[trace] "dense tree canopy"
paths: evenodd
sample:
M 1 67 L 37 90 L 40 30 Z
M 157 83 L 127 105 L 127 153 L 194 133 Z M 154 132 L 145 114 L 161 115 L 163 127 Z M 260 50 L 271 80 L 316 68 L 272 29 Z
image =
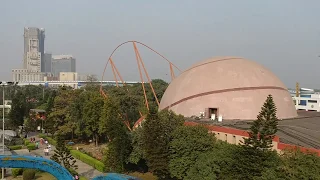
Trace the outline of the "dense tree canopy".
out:
M 194 164 L 194 163 L 199 157 L 202 154 L 213 150 L 214 144 L 216 140 L 213 134 L 209 133 L 205 127 L 201 126 L 181 126 L 176 129 L 172 134 L 172 140 L 169 144 L 170 155 L 169 166 L 170 171 L 172 176 L 181 179 L 185 179 L 187 173 Z
M 276 107 L 271 96 L 268 96 L 256 120 L 251 125 L 248 138 L 244 139 L 244 143 L 240 146 L 228 144 L 214 138 L 213 134 L 207 132 L 206 128 L 201 126 L 189 127 L 183 126 L 184 117 L 168 110 L 158 111 L 157 104 L 150 87 L 146 84 L 146 93 L 149 103 L 149 111 L 146 107 L 141 84 L 120 87 L 106 86 L 104 90 L 108 97 L 104 98 L 100 95 L 99 87 L 93 83 L 80 89 L 75 90 L 67 87 L 61 87 L 57 89 L 46 88 L 42 86 L 7 87 L 7 98 L 12 100 L 12 109 L 8 116 L 11 128 L 13 129 L 24 124 L 26 131 L 35 131 L 40 122 L 39 120 L 30 118 L 30 109 L 38 108 L 47 111 L 47 117 L 44 121 L 44 127 L 48 133 L 61 139 L 71 139 L 87 143 L 92 142 L 96 145 L 106 145 L 103 154 L 103 161 L 108 171 L 123 172 L 138 170 L 151 172 L 160 179 L 184 179 L 188 180 L 209 179 L 229 180 L 246 179 L 252 180 L 283 179 L 320 179 L 320 157 L 313 155 L 289 150 L 282 155 L 271 150 L 272 140 L 277 130 L 277 124 Z M 153 85 L 158 98 L 160 100 L 168 84 L 161 80 L 153 80 Z M 141 127 L 132 130 L 133 125 L 142 115 L 147 115 Z M 61 157 L 65 149 L 60 142 L 61 152 L 57 152 L 57 156 Z M 69 165 L 62 162 L 66 166 L 72 168 L 73 159 Z M 69 152 L 63 157 L 71 158 Z

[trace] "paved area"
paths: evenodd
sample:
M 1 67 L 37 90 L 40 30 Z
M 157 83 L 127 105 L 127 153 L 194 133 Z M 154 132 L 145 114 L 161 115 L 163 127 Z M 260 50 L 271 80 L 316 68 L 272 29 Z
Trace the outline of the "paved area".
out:
M 92 167 L 88 165 L 77 159 L 76 160 L 76 165 L 78 165 L 78 169 L 76 171 L 81 175 L 79 176 L 84 176 L 91 179 L 96 176 L 99 175 L 103 174 Z M 41 156 L 45 158 L 50 159 L 50 158 L 54 153 L 55 147 L 51 145 L 52 146 L 52 150 L 49 152 L 49 156 L 45 156 L 44 153 L 44 151 L 45 145 L 43 145 L 39 144 L 39 149 L 31 151 L 30 154 L 33 155 Z M 36 136 L 36 140 L 39 140 L 38 136 L 37 138 Z

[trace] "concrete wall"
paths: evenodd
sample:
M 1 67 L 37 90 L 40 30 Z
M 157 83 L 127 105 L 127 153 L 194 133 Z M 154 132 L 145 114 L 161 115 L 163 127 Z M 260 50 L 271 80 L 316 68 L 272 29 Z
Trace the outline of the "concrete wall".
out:
M 77 81 L 77 73 L 73 72 L 60 72 L 59 76 L 59 80 L 62 81 Z M 74 84 L 72 85 L 68 85 L 74 88 L 78 88 L 78 84 Z

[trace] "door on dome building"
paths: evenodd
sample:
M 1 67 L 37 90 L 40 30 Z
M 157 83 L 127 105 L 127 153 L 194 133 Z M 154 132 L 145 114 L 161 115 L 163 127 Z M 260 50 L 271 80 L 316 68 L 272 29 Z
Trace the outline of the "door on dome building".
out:
M 208 108 L 208 118 L 211 118 L 211 120 L 213 116 L 215 117 L 212 119 L 216 119 L 218 115 L 218 108 Z

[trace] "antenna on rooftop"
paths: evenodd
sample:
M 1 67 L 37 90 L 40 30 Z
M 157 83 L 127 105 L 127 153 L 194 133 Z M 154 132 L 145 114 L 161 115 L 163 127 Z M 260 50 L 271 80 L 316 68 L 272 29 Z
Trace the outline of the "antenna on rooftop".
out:
M 298 81 L 296 84 L 296 97 L 299 97 L 300 93 L 300 86 Z

